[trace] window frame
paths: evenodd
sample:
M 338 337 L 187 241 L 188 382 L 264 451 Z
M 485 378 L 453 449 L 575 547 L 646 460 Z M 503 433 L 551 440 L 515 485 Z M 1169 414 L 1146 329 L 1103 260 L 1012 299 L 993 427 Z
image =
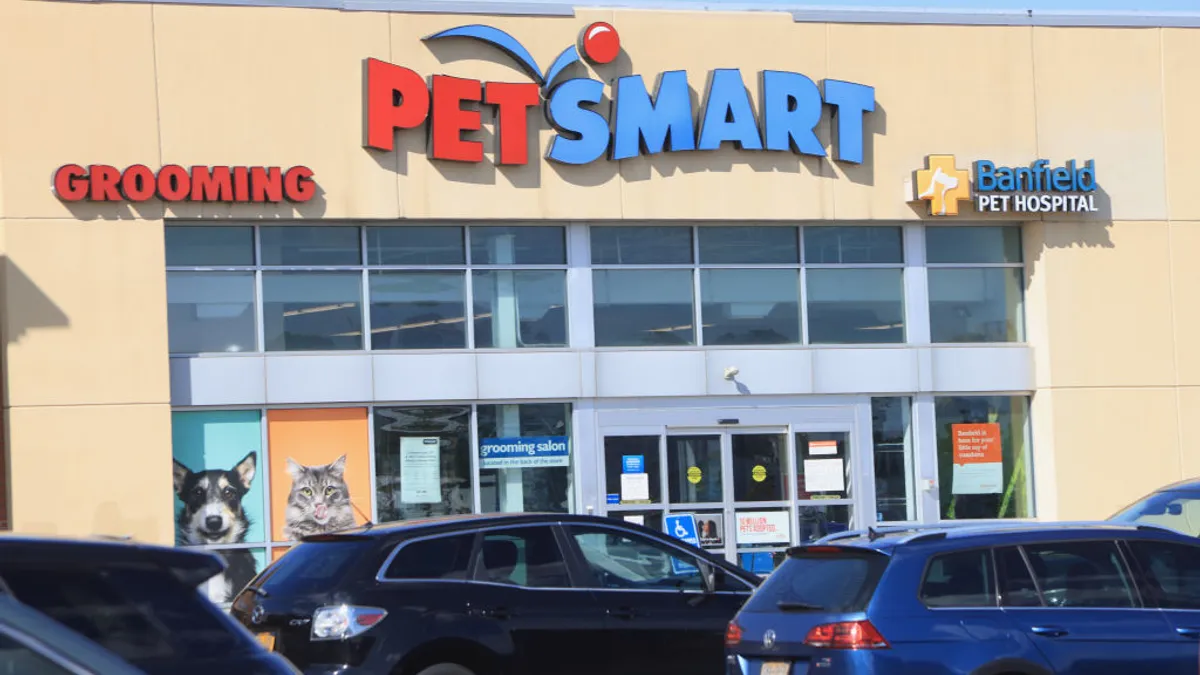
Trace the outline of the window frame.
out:
M 376 575 L 376 581 L 382 583 L 459 583 L 474 580 L 477 557 L 480 551 L 481 537 L 479 532 L 469 530 L 444 532 L 432 535 L 407 538 L 392 546 Z M 468 560 L 463 578 L 457 579 L 441 578 L 437 579 L 417 578 L 398 578 L 387 576 L 388 572 L 403 549 L 416 544 L 443 539 L 449 539 L 456 537 L 471 537 L 471 547 L 468 553 Z
M 932 553 L 924 562 L 915 594 L 916 600 L 925 609 L 931 611 L 958 611 L 997 610 L 1001 609 L 999 593 L 997 569 L 994 552 L 995 545 L 989 544 L 951 549 Z M 992 605 L 963 606 L 931 606 L 927 604 L 922 594 L 934 562 L 938 559 L 947 556 L 975 552 L 985 553 L 986 575 L 989 579 L 991 588 Z
M 478 532 L 472 552 L 473 557 L 468 567 L 471 581 L 511 589 L 552 591 L 589 590 L 580 584 L 580 572 L 569 555 L 560 523 L 551 522 L 549 523 L 513 523 L 491 527 Z M 558 587 L 548 586 L 535 586 L 516 584 L 506 584 L 488 581 L 480 576 L 485 569 L 482 558 L 484 541 L 489 534 L 510 532 L 516 530 L 543 528 L 549 530 L 562 559 L 563 565 L 567 575 L 567 585 Z
M 1024 253 L 1024 230 L 1021 224 L 1001 222 L 999 223 L 925 223 L 923 232 L 921 258 L 923 262 L 925 286 L 925 311 L 929 325 L 929 343 L 934 346 L 948 346 L 955 347 L 975 345 L 993 346 L 1006 345 L 1022 345 L 1030 343 L 1026 321 L 1026 289 L 1025 270 L 1027 266 Z M 929 272 L 942 269 L 959 270 L 982 269 L 1020 269 L 1022 279 L 1020 305 L 1016 319 L 1021 340 L 982 342 L 975 341 L 961 342 L 939 342 L 934 340 L 932 334 L 932 296 L 930 292 Z M 928 233 L 932 230 L 943 228 L 967 229 L 974 227 L 990 227 L 1014 229 L 1018 234 L 1018 240 L 1022 256 L 1020 262 L 985 263 L 974 262 L 932 263 L 928 261 Z
M 1044 541 L 1024 541 L 1014 545 L 1019 548 L 1043 604 L 1039 607 L 1009 607 L 1004 609 L 1015 610 L 1082 610 L 1121 611 L 1157 609 L 1147 603 L 1141 586 L 1143 581 L 1140 568 L 1134 566 L 1134 562 L 1123 545 L 1123 541 L 1119 536 L 1107 537 L 1096 536 L 1083 538 L 1051 539 Z M 1117 564 L 1120 571 L 1126 574 L 1130 582 L 1130 590 L 1134 604 L 1128 607 L 1087 607 L 1050 605 L 1046 600 L 1044 588 L 1031 562 L 1031 557 L 1027 547 L 1058 546 L 1090 543 L 1111 543 L 1118 554 Z
M 592 530 L 606 530 L 635 541 L 640 540 L 647 541 L 656 547 L 669 550 L 674 549 L 677 557 L 693 559 L 700 572 L 703 587 L 704 565 L 713 570 L 721 566 L 708 557 L 706 552 L 679 544 L 668 538 L 664 540 L 612 524 L 601 522 L 569 521 L 559 523 L 561 533 L 568 546 L 572 564 L 580 573 L 579 581 L 590 585 L 590 568 L 573 531 L 577 529 Z M 735 585 L 746 586 L 741 590 L 708 590 L 704 588 L 698 589 L 638 588 L 617 588 L 593 587 L 589 585 L 579 586 L 579 590 L 593 592 L 699 594 L 740 595 L 752 593 L 754 588 L 742 579 L 722 568 L 726 580 Z
M 1141 597 L 1142 609 L 1154 609 L 1165 612 L 1176 612 L 1180 611 L 1200 613 L 1200 603 L 1195 607 L 1168 607 L 1163 605 L 1151 579 L 1152 575 L 1139 558 L 1139 554 L 1133 548 L 1135 544 L 1178 546 L 1195 549 L 1200 555 L 1200 540 L 1196 543 L 1188 543 L 1176 541 L 1166 541 L 1155 539 L 1133 539 L 1125 538 L 1117 541 L 1119 547 L 1126 563 L 1131 569 L 1135 582 L 1136 591 Z
M 6 637 L 31 653 L 44 659 L 52 665 L 61 669 L 63 673 L 68 673 L 72 675 L 92 675 L 90 671 L 54 650 L 52 646 L 21 630 L 8 624 L 0 623 L 0 636 Z
M 675 346 L 594 346 L 598 350 L 645 350 L 752 347 L 757 348 L 791 348 L 803 346 L 836 347 L 884 346 L 913 344 L 908 308 L 909 300 L 905 276 L 909 265 L 909 244 L 904 223 L 879 223 L 864 221 L 822 221 L 787 223 L 764 221 L 727 221 L 698 223 L 693 221 L 645 222 L 612 222 L 586 221 L 589 252 L 591 243 L 591 231 L 593 227 L 615 228 L 622 227 L 635 228 L 652 226 L 685 228 L 690 230 L 692 263 L 631 264 L 593 263 L 591 256 L 585 262 L 588 274 L 598 270 L 645 270 L 649 271 L 690 270 L 692 274 L 692 315 L 694 340 L 692 344 Z M 702 272 L 706 270 L 795 270 L 798 274 L 796 302 L 800 319 L 799 341 L 795 343 L 761 344 L 706 344 L 703 337 L 702 294 Z M 901 319 L 904 324 L 904 341 L 891 343 L 811 343 L 809 333 L 808 285 L 807 274 L 807 270 L 894 269 L 900 272 Z M 700 256 L 700 231 L 704 228 L 717 228 L 768 227 L 794 230 L 797 236 L 797 263 L 704 263 Z M 900 238 L 901 261 L 892 263 L 809 263 L 805 242 L 805 230 L 810 227 L 873 228 L 897 230 Z
M 165 221 L 166 228 L 249 227 L 252 231 L 253 265 L 178 266 L 165 265 L 165 272 L 210 273 L 231 272 L 252 273 L 254 277 L 255 350 L 238 353 L 262 356 L 272 354 L 339 354 L 370 353 L 391 354 L 481 351 L 569 350 L 578 344 L 578 337 L 572 334 L 570 270 L 574 262 L 570 238 L 571 221 L 536 222 L 532 221 L 422 221 L 410 223 L 392 221 L 346 220 L 327 221 L 289 220 L 285 224 L 238 221 L 215 223 L 183 219 Z M 360 349 L 267 351 L 264 315 L 263 272 L 354 273 L 359 274 L 360 320 L 363 334 Z M 402 272 L 406 271 L 453 271 L 463 275 L 463 298 L 466 344 L 463 348 L 400 349 L 374 349 L 372 342 L 370 276 L 372 272 Z M 473 277 L 476 271 L 556 271 L 562 273 L 565 303 L 563 317 L 565 345 L 504 348 L 476 346 Z M 263 262 L 261 228 L 282 226 L 301 226 L 356 229 L 359 243 L 359 261 L 354 264 L 324 265 L 268 265 Z M 368 228 L 427 226 L 461 227 L 463 234 L 464 264 L 397 265 L 372 264 L 369 249 Z M 478 264 L 471 260 L 471 233 L 474 228 L 498 226 L 546 227 L 561 231 L 564 243 L 564 262 L 560 264 Z M 170 357 L 192 357 L 210 353 L 171 352 Z

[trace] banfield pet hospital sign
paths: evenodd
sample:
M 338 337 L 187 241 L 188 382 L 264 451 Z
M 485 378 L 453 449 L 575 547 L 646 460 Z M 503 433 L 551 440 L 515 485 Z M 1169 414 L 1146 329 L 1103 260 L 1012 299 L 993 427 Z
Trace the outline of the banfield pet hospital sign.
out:
M 679 69 L 660 73 L 652 96 L 642 75 L 619 76 L 611 86 L 612 103 L 607 113 L 598 109 L 608 86 L 600 80 L 566 75 L 582 58 L 597 66 L 613 62 L 620 52 L 620 38 L 614 26 L 599 21 L 584 28 L 576 44 L 565 47 L 544 71 L 514 36 L 491 26 L 475 24 L 450 28 L 424 38 L 425 43 L 448 39 L 473 40 L 506 53 L 530 78 L 532 82 L 491 82 L 434 74 L 428 80 L 410 68 L 374 59 L 365 59 L 365 147 L 392 152 L 397 130 L 412 130 L 424 124 L 428 127 L 428 155 L 434 159 L 482 163 L 485 153 L 482 141 L 463 139 L 463 133 L 481 129 L 480 103 L 495 109 L 498 143 L 495 153 L 497 164 L 527 164 L 528 110 L 539 105 L 555 133 L 546 150 L 547 159 L 566 165 L 585 165 L 606 158 L 616 160 L 660 153 L 718 149 L 728 141 L 743 150 L 789 152 L 821 158 L 827 154 L 815 130 L 828 106 L 834 122 L 834 159 L 857 164 L 864 160 L 864 116 L 875 109 L 874 87 L 827 78 L 819 85 L 803 74 L 776 69 L 759 72 L 761 110 L 754 111 L 741 71 L 735 68 L 711 70 L 698 112 L 692 108 L 687 72 Z

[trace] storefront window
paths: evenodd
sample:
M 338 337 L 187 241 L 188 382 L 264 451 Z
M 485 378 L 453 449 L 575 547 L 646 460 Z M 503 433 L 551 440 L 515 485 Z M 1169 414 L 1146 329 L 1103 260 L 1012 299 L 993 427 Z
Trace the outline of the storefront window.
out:
M 700 264 L 797 264 L 800 260 L 799 254 L 798 231 L 795 227 L 741 225 L 737 226 L 706 226 L 698 228 L 699 260 Z
M 990 396 L 935 397 L 941 518 L 948 519 L 1034 518 L 1031 489 L 1031 462 L 1028 444 L 1029 401 L 1028 397 Z
M 471 477 L 470 406 L 446 406 L 442 407 L 378 408 L 374 409 L 375 447 L 376 499 L 378 517 L 382 522 L 471 512 L 473 508 L 472 482 Z
M 253 272 L 194 272 L 172 271 L 167 273 L 167 284 L 169 343 L 171 353 L 192 354 L 210 352 L 255 352 L 257 340 L 255 314 L 255 281 Z
M 574 496 L 572 465 L 571 420 L 571 405 L 566 403 L 540 404 L 477 405 L 481 505 L 484 512 L 572 512 Z
M 653 270 L 637 269 L 625 270 L 599 269 L 593 271 L 594 318 L 596 347 L 634 346 L 670 346 L 695 344 L 693 282 L 692 270 Z
M 674 504 L 722 502 L 723 496 L 721 440 L 720 435 L 682 435 L 667 437 L 668 486 L 670 502 Z
M 592 226 L 590 232 L 592 265 L 690 265 L 693 261 L 692 228 L 683 226 Z
M 262 273 L 264 334 L 266 351 L 355 350 L 363 349 L 362 316 L 362 283 L 361 272 L 323 272 L 275 271 Z
M 799 505 L 797 512 L 798 527 L 797 542 L 801 544 L 810 543 L 830 534 L 848 531 L 852 526 L 852 506 L 848 504 L 840 504 L 822 505 L 809 503 Z
M 788 482 L 786 478 L 786 434 L 742 434 L 731 435 L 731 446 L 733 461 L 734 500 L 740 502 L 782 501 L 788 499 Z
M 914 481 L 915 467 L 910 433 L 912 400 L 906 397 L 875 397 L 871 401 L 877 520 L 881 522 L 908 521 L 916 520 Z
M 371 271 L 369 279 L 372 349 L 461 349 L 466 347 L 465 275 L 457 271 Z
M 273 225 L 260 227 L 261 253 L 261 263 L 265 266 L 351 266 L 361 264 L 360 231 L 358 227 L 332 226 Z
M 567 346 L 565 272 L 558 270 L 476 270 L 473 274 L 475 348 L 563 347 Z
M 848 344 L 901 343 L 905 341 L 902 231 L 900 227 L 817 226 L 804 228 L 808 338 L 810 344 Z
M 659 443 L 659 435 L 649 436 L 608 436 L 604 440 L 606 487 L 606 503 L 620 505 L 661 502 L 661 473 Z
M 548 347 L 568 345 L 565 226 L 390 225 L 386 226 L 322 225 L 202 226 L 167 225 L 166 237 L 171 353 L 178 354 L 243 351 L 389 350 Z M 364 336 L 364 302 L 369 308 L 370 331 Z M 266 336 L 260 345 L 257 337 L 260 329 Z
M 937 226 L 926 229 L 931 340 L 936 343 L 987 342 L 1019 342 L 1025 340 L 1023 305 L 1024 276 L 1019 226 Z
M 801 341 L 799 294 L 800 281 L 798 271 L 793 269 L 703 269 L 701 273 L 703 336 L 706 345 L 738 345 L 797 344 Z

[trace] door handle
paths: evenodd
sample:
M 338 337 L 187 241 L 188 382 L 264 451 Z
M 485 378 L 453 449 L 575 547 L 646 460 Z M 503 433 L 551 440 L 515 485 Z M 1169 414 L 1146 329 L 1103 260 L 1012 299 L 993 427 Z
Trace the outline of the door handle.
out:
M 607 614 L 612 617 L 629 620 L 638 616 L 638 612 L 631 607 L 622 607 L 614 609 L 608 609 Z
M 1196 627 L 1177 627 L 1176 630 L 1177 634 L 1183 637 L 1192 638 L 1200 638 L 1200 628 Z
M 468 610 L 468 614 L 480 617 L 499 619 L 507 619 L 515 614 L 504 607 L 492 607 L 490 608 L 476 608 Z
M 1061 637 L 1067 635 L 1069 631 L 1057 626 L 1034 626 L 1029 630 L 1036 635 L 1040 635 L 1046 637 Z

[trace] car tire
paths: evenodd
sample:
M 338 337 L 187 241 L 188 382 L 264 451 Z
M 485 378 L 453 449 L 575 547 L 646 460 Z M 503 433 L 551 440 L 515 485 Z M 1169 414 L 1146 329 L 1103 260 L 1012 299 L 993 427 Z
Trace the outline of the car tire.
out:
M 420 671 L 416 675 L 475 675 L 472 671 L 467 668 L 457 664 L 451 663 L 443 663 L 430 666 Z

